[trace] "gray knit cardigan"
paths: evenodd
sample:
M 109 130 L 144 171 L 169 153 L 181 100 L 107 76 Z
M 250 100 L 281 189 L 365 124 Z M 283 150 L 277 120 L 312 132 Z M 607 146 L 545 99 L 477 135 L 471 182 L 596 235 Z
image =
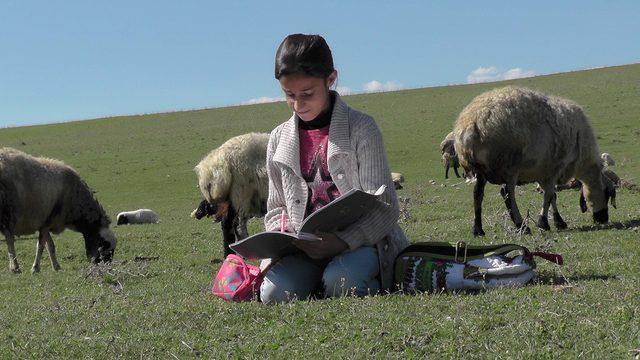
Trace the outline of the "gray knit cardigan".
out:
M 375 208 L 367 215 L 343 231 L 337 233 L 338 237 L 347 243 L 351 250 L 364 246 L 376 246 L 379 256 L 382 288 L 388 290 L 393 286 L 393 269 L 395 258 L 408 244 L 407 239 L 397 223 L 399 216 L 399 207 L 394 186 L 387 163 L 381 134 L 372 117 L 352 109 L 335 93 L 335 102 L 330 125 L 327 155 L 329 172 L 340 193 L 344 193 L 354 188 L 373 193 L 383 184 L 387 186 L 382 198 L 388 205 Z M 271 231 L 280 229 L 280 219 L 283 209 L 289 218 L 286 230 L 297 233 L 304 218 L 309 189 L 301 174 L 298 126 L 295 114 L 290 119 L 273 130 L 270 136 L 267 153 L 267 169 L 269 180 L 269 194 L 267 204 L 267 213 L 264 219 L 266 231 Z

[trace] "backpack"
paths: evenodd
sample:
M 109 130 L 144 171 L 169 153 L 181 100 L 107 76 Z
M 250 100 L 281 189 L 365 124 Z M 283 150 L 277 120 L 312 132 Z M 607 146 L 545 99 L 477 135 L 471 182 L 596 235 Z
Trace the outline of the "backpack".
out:
M 242 257 L 234 254 L 229 254 L 225 259 L 216 276 L 211 288 L 211 293 L 227 301 L 240 302 L 258 299 L 258 292 L 264 276 L 267 270 L 261 271 L 259 267 L 246 263 Z
M 564 263 L 561 255 L 541 252 L 530 252 L 526 247 L 515 244 L 485 245 L 469 245 L 461 241 L 456 243 L 440 242 L 428 242 L 414 243 L 401 252 L 396 259 L 394 270 L 394 279 L 400 290 L 409 293 L 472 289 L 484 289 L 500 287 L 516 287 L 526 285 L 534 276 L 534 270 L 536 266 L 533 257 L 537 256 L 560 265 Z

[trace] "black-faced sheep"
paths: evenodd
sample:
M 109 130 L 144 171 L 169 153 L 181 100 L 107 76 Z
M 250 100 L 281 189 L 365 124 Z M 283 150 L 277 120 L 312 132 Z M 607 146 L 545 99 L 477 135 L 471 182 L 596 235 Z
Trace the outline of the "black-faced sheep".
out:
M 72 168 L 59 161 L 45 158 L 37 158 L 11 148 L 1 148 L 0 153 L 0 231 L 6 238 L 9 255 L 9 269 L 14 272 L 19 271 L 14 245 L 14 237 L 39 232 L 35 259 L 32 268 L 33 273 L 39 271 L 42 253 L 45 245 L 49 254 L 52 266 L 56 271 L 60 269 L 55 253 L 55 246 L 49 232 L 57 234 L 68 228 L 83 234 L 87 257 L 95 262 L 111 260 L 116 246 L 116 239 L 109 227 L 110 220 L 88 186 Z
M 486 182 L 504 185 L 501 190 L 512 220 L 517 227 L 527 232 L 515 200 L 515 185 L 538 182 L 544 191 L 544 203 L 537 222 L 537 227 L 548 230 L 549 226 L 547 218 L 549 205 L 553 207 L 554 224 L 558 229 L 567 228 L 557 209 L 555 185 L 566 183 L 573 177 L 583 182 L 582 192 L 593 212 L 593 220 L 598 223 L 608 223 L 608 199 L 615 199 L 614 185 L 602 174 L 602 162 L 596 140 L 588 120 L 580 107 L 571 101 L 527 89 L 515 87 L 505 87 L 481 94 L 462 110 L 455 124 L 455 149 L 463 168 L 476 174 L 477 180 L 474 190 L 474 202 L 475 218 L 473 230 L 474 235 L 484 235 L 481 220 L 481 208 Z
M 215 222 L 221 222 L 225 257 L 232 252 L 228 245 L 248 236 L 247 225 L 248 219 L 252 217 L 262 217 L 266 212 L 266 201 L 268 194 L 268 180 L 266 170 L 266 152 L 269 134 L 259 133 L 250 133 L 231 138 L 205 156 L 195 168 L 198 180 L 199 188 L 204 198 L 197 209 L 192 212 L 192 216 L 199 219 L 206 216 L 215 216 Z
M 116 219 L 117 225 L 136 224 L 155 224 L 159 222 L 158 216 L 153 210 L 149 209 L 139 209 L 132 211 L 127 211 L 118 213 Z

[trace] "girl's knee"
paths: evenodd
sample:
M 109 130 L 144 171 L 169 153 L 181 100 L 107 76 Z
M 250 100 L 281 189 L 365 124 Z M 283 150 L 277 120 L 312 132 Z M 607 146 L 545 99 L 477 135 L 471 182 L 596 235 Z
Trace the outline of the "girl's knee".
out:
M 298 259 L 290 258 L 285 258 L 268 271 L 260 287 L 260 298 L 263 303 L 268 304 L 283 303 L 292 301 L 298 299 L 305 299 L 310 296 L 318 281 L 322 270 L 317 268 L 312 264 L 308 264 Z
M 354 293 L 358 286 L 357 282 L 349 276 L 349 274 L 336 267 L 330 268 L 328 267 L 325 271 L 322 278 L 322 282 L 325 294 L 326 297 L 342 296 Z
M 260 300 L 265 304 L 273 304 L 282 303 L 290 301 L 289 297 L 289 292 L 285 290 L 283 286 L 277 286 L 272 282 L 269 279 L 265 278 L 262 283 L 260 287 Z
M 272 281 L 265 277 L 260 287 L 260 300 L 266 304 L 275 304 L 284 303 L 300 299 L 305 299 L 309 297 L 311 293 L 308 289 L 293 282 L 286 278 L 280 278 L 275 282 Z
M 360 274 L 351 274 L 348 272 L 341 271 L 338 269 L 332 268 L 325 271 L 322 281 L 326 297 L 348 296 L 364 296 L 376 294 L 380 288 L 380 283 L 376 276 L 371 277 L 371 276 Z
M 364 296 L 374 294 L 378 292 L 380 288 L 380 283 L 378 279 L 379 269 L 378 258 L 374 248 L 362 248 L 353 252 L 344 254 L 337 257 L 326 266 L 322 279 L 326 297 L 347 295 Z

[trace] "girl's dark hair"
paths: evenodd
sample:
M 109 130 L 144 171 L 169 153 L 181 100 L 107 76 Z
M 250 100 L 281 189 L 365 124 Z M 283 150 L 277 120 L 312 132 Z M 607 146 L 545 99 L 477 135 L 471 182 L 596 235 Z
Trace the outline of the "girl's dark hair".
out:
M 276 53 L 275 66 L 275 78 L 279 80 L 282 76 L 294 74 L 303 74 L 315 77 L 327 78 L 334 70 L 334 65 L 331 50 L 323 37 L 319 35 L 291 34 L 286 37 L 280 45 Z

